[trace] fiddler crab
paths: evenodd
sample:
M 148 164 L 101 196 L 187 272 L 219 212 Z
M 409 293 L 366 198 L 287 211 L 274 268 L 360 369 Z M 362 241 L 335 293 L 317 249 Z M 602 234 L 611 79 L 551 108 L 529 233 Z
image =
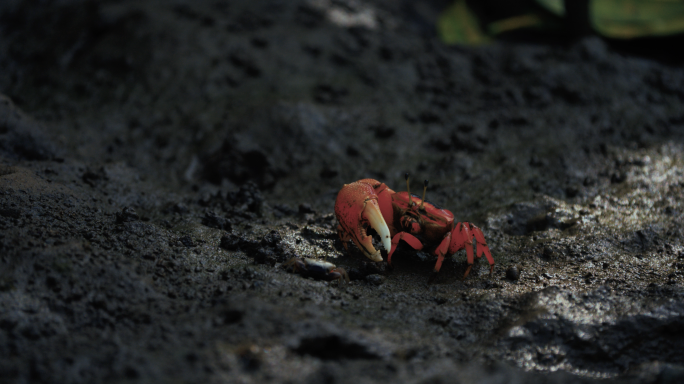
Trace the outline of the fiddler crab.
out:
M 350 281 L 348 274 L 344 269 L 326 261 L 321 261 L 308 258 L 304 258 L 294 257 L 283 264 L 283 268 L 288 269 L 305 277 L 311 277 L 318 280 L 334 281 L 338 281 L 338 283 Z
M 416 250 L 421 250 L 426 245 L 430 247 L 435 246 L 434 253 L 437 257 L 431 281 L 439 271 L 446 256 L 452 255 L 462 249 L 466 250 L 468 267 L 462 279 L 467 277 L 474 263 L 473 244 L 477 243 L 477 258 L 485 255 L 490 265 L 490 277 L 493 271 L 495 263 L 486 242 L 482 230 L 469 222 L 454 223 L 454 215 L 448 210 L 440 208 L 426 201 L 425 197 L 428 181 L 424 182 L 423 198 L 410 194 L 409 181 L 409 174 L 406 172 L 407 192 L 395 192 L 383 183 L 373 179 L 364 179 L 345 185 L 338 194 L 335 205 L 335 214 L 339 223 L 337 230 L 345 248 L 348 252 L 348 241 L 352 240 L 365 256 L 376 262 L 383 261 L 380 250 L 373 248 L 372 236 L 366 235 L 369 226 L 379 235 L 383 246 L 388 253 L 387 262 L 391 266 L 391 259 L 401 239 Z

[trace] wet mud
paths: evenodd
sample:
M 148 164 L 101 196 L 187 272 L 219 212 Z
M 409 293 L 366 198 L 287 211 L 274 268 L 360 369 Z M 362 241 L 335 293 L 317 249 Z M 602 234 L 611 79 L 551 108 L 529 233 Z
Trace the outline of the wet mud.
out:
M 542 45 L 517 41 L 477 47 L 444 47 L 429 29 L 438 4 L 388 1 L 81 1 L 7 2 L 0 5 L 0 366 L 2 382 L 137 382 L 352 383 L 365 382 L 676 383 L 684 379 L 684 201 L 684 73 L 683 66 L 628 54 L 594 36 Z M 352 244 L 346 252 L 337 234 L 333 205 L 341 185 L 363 178 L 377 179 L 402 192 L 406 171 L 413 175 L 412 191 L 421 191 L 423 179 L 430 179 L 427 199 L 482 228 L 497 265 L 491 277 L 486 260 L 479 260 L 465 281 L 465 252 L 448 257 L 438 275 L 429 283 L 436 256 L 401 244 L 391 264 L 371 262 Z M 345 269 L 351 281 L 327 281 L 287 266 L 294 257 L 326 261 Z

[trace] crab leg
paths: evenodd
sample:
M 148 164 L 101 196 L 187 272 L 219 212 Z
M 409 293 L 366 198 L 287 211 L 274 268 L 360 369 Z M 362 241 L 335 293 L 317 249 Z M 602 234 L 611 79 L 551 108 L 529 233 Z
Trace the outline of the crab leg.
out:
M 471 224 L 470 223 L 471 229 L 472 234 L 473 233 L 474 237 L 477 242 L 477 257 L 480 258 L 484 254 L 488 261 L 490 265 L 490 276 L 493 272 L 495 263 L 487 244 L 481 229 Z
M 337 280 L 343 280 L 349 283 L 350 279 L 347 273 L 344 269 L 340 267 L 336 267 L 329 272 L 329 276 L 326 278 L 330 281 Z
M 458 251 L 465 248 L 466 251 L 468 267 L 463 278 L 465 279 L 471 270 L 474 263 L 473 238 L 477 243 L 477 257 L 480 258 L 484 253 L 490 265 L 490 275 L 493 273 L 494 265 L 495 264 L 485 240 L 481 229 L 467 222 L 465 223 L 458 223 L 452 233 L 452 241 L 449 247 L 449 253 L 453 254 Z
M 433 276 L 440 270 L 444 259 L 449 250 L 449 246 L 452 239 L 451 232 L 448 232 L 438 247 L 436 248 L 434 253 L 438 256 L 438 258 L 433 271 Z
M 415 250 L 420 250 L 423 248 L 423 244 L 414 236 L 409 233 L 405 232 L 400 232 L 393 237 L 391 243 L 391 249 L 389 253 L 388 252 L 388 257 L 387 261 L 390 266 L 391 264 L 391 258 L 397 246 L 402 239 L 408 244 Z

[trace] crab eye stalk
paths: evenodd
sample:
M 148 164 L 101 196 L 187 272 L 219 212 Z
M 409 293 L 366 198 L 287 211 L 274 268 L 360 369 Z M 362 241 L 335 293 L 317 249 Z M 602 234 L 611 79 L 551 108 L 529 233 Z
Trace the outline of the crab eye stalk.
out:
M 424 210 L 424 205 L 426 193 L 427 185 L 428 187 L 429 180 L 424 180 L 424 187 L 422 199 L 421 204 L 419 208 L 421 209 L 419 210 Z
M 405 178 L 407 185 L 407 195 L 408 197 L 409 207 L 413 207 L 414 203 L 413 203 L 410 191 L 410 187 L 409 180 L 410 182 L 409 176 L 409 172 L 405 173 Z

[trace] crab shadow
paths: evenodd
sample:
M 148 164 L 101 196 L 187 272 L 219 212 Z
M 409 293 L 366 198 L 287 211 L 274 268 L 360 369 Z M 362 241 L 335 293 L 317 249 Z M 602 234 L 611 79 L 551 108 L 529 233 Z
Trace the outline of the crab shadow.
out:
M 392 258 L 392 266 L 388 271 L 388 275 L 395 275 L 405 277 L 410 276 L 419 276 L 427 286 L 444 286 L 459 287 L 459 289 L 482 285 L 482 289 L 491 284 L 489 277 L 489 268 L 487 262 L 476 258 L 473 266 L 467 278 L 463 278 L 468 266 L 465 255 L 465 251 L 460 251 L 455 254 L 445 258 L 441 268 L 439 272 L 435 273 L 434 268 L 437 258 L 432 252 L 415 251 L 401 243 Z

